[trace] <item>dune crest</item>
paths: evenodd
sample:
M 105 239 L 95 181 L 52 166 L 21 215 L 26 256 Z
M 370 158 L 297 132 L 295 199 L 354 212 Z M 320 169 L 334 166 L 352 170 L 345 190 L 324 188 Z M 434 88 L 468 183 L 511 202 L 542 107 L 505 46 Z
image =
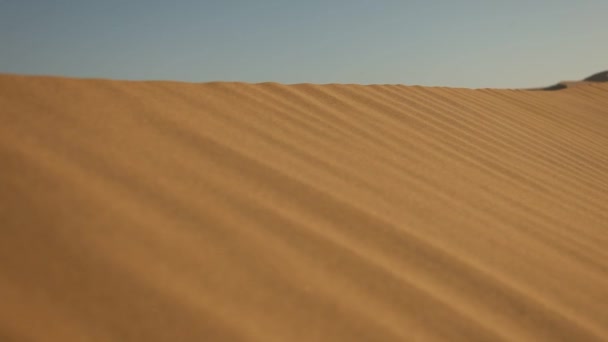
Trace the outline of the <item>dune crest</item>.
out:
M 557 92 L 410 87 L 391 85 L 299 85 L 228 83 L 137 82 L 0 75 L 0 302 L 0 341 L 373 341 L 436 340 L 601 341 L 608 337 L 608 83 L 589 83 Z
M 564 89 L 588 84 L 589 83 L 599 83 L 608 82 L 608 71 L 604 71 L 592 75 L 582 80 L 578 81 L 562 81 L 556 84 L 547 87 L 530 89 L 531 90 L 540 90 L 551 91 L 560 90 Z

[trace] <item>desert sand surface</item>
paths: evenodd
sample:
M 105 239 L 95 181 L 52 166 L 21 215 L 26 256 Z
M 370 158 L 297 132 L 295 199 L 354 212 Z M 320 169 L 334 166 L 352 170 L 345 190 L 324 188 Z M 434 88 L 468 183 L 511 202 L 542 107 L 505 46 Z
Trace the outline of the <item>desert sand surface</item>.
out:
M 387 85 L 346 85 L 144 82 L 9 75 L 0 76 L 0 341 L 595 341 L 608 340 L 608 83 L 588 83 L 558 91 L 495 90 Z

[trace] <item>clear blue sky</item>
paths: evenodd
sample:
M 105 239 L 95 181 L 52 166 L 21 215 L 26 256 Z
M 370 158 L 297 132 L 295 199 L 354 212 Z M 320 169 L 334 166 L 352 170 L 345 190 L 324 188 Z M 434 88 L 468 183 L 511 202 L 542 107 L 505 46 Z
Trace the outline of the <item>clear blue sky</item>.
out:
M 216 80 L 253 82 L 272 81 L 287 83 L 391 83 L 471 87 L 522 87 L 547 85 L 563 79 L 580 79 L 608 68 L 608 0 L 477 0 L 417 0 L 413 1 L 353 0 L 303 0 L 299 1 L 243 0 L 140 0 L 0 0 L 0 72 L 128 79 L 167 79 L 199 82 Z

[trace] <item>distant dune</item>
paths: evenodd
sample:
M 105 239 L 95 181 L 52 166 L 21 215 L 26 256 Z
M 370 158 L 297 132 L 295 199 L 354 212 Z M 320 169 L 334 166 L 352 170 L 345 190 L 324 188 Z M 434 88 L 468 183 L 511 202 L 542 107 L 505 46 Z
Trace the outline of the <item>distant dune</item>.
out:
M 143 82 L 0 75 L 0 341 L 502 341 L 608 341 L 608 83 L 589 82 L 557 92 L 412 87 L 391 85 L 345 85 Z
M 591 76 L 585 79 L 584 80 L 584 81 L 591 82 L 608 82 L 608 71 L 604 71 L 599 73 L 598 73 Z
M 530 89 L 533 90 L 546 90 L 550 91 L 559 90 L 592 82 L 598 83 L 599 82 L 608 82 L 608 71 L 604 71 L 593 75 L 586 78 L 581 81 L 563 81 L 551 86 L 546 87 L 542 88 Z

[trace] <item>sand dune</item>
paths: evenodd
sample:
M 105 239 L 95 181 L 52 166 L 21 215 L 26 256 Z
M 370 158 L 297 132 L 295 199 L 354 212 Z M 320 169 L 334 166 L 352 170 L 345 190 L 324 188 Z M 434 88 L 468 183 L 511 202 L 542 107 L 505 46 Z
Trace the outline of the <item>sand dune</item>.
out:
M 562 81 L 556 84 L 547 87 L 528 89 L 531 90 L 540 90 L 553 91 L 565 89 L 583 85 L 583 86 L 591 83 L 608 82 L 608 71 L 603 71 L 590 76 L 582 80 L 578 81 Z
M 556 92 L 347 85 L 139 82 L 0 75 L 0 341 L 457 341 L 593 341 L 608 338 L 608 84 L 590 83 Z
M 608 82 L 608 71 L 604 71 L 595 74 L 584 79 L 584 81 L 591 82 Z

